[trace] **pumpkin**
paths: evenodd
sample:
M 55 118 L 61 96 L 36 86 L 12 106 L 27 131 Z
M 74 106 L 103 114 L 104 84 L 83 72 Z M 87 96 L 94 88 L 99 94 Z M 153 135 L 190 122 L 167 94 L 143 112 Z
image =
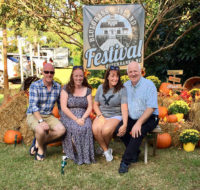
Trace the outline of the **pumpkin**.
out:
M 165 95 L 169 95 L 170 93 L 170 88 L 169 88 L 171 84 L 172 83 L 168 83 L 164 82 L 165 83 L 161 83 L 159 90 L 159 92 L 160 92 Z
M 168 115 L 168 111 L 166 107 L 162 106 L 158 106 L 159 112 L 159 118 L 163 118 L 162 119 L 166 116 Z
M 8 130 L 4 135 L 4 142 L 8 144 L 14 144 L 15 142 L 15 138 L 16 140 L 16 142 L 19 143 L 22 141 L 22 136 L 20 132 L 18 131 L 12 130 Z
M 167 116 L 167 121 L 170 123 L 174 123 L 178 121 L 178 119 L 176 115 L 174 114 L 170 115 Z
M 49 144 L 47 145 L 51 147 L 56 146 L 61 146 L 62 144 L 62 142 L 60 141 L 59 141 L 52 143 Z
M 56 118 L 60 118 L 59 111 L 57 106 L 54 106 L 53 111 L 52 109 L 52 113 Z
M 161 134 L 158 134 L 157 139 L 157 148 L 167 148 L 171 145 L 172 139 L 169 133 L 165 133 Z

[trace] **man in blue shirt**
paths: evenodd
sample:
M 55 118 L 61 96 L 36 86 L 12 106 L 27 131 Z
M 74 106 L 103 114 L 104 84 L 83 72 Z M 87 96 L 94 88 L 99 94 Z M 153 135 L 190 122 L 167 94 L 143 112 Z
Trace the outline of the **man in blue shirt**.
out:
M 30 148 L 30 155 L 35 155 L 36 160 L 44 160 L 44 150 L 46 145 L 60 137 L 65 133 L 65 129 L 61 122 L 51 114 L 56 101 L 59 108 L 60 106 L 60 96 L 61 86 L 53 80 L 54 72 L 55 74 L 54 67 L 48 63 L 43 66 L 43 79 L 37 81 L 31 84 L 29 91 L 29 106 L 27 112 L 27 123 L 32 129 L 35 133 L 35 137 L 32 145 Z
M 131 62 L 127 68 L 127 72 L 130 80 L 124 84 L 127 90 L 128 104 L 128 109 L 129 115 L 127 127 L 125 135 L 120 133 L 120 126 L 123 124 L 120 124 L 116 132 L 118 136 L 120 136 L 126 147 L 126 149 L 123 155 L 119 170 L 119 173 L 124 173 L 128 172 L 128 166 L 132 163 L 137 162 L 139 153 L 140 152 L 139 148 L 142 142 L 143 137 L 149 132 L 155 128 L 158 123 L 158 113 L 157 94 L 157 90 L 153 82 L 142 77 L 141 72 L 141 67 L 139 63 L 135 62 Z

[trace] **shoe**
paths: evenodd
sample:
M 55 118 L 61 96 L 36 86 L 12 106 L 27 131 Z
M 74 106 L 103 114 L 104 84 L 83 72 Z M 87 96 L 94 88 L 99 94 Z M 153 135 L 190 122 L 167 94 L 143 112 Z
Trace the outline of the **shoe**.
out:
M 95 151 L 96 154 L 99 155 L 103 155 L 104 151 L 103 153 L 103 149 L 99 146 Z
M 106 161 L 109 162 L 113 160 L 112 151 L 112 149 L 109 149 L 103 153 L 106 158 Z
M 118 171 L 120 174 L 125 173 L 129 172 L 128 171 L 128 165 L 123 162 L 121 162 L 120 165 L 120 167 Z
M 38 150 L 35 155 L 35 160 L 39 161 L 43 161 L 45 156 L 44 155 L 43 153 L 42 155 L 38 153 Z M 39 156 L 40 160 L 38 158 Z
M 30 155 L 33 156 L 35 155 L 38 150 L 39 149 L 35 146 L 36 144 L 36 138 L 34 138 L 31 146 L 29 150 Z

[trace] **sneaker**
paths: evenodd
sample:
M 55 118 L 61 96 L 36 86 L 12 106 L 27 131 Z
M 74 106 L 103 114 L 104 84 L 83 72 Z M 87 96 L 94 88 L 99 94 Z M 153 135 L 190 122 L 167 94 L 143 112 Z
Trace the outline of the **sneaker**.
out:
M 103 153 L 106 158 L 106 161 L 109 162 L 113 160 L 112 151 L 111 150 L 113 149 L 109 149 Z
M 124 173 L 128 172 L 128 165 L 123 162 L 121 162 L 120 165 L 118 172 L 121 174 Z
M 103 155 L 104 152 L 102 148 L 99 146 L 95 151 L 96 154 L 99 155 Z

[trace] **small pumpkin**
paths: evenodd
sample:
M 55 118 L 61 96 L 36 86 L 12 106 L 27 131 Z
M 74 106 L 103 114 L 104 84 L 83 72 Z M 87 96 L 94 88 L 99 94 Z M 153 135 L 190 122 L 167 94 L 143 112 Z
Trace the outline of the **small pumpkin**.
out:
M 170 123 L 174 123 L 178 121 L 178 119 L 176 115 L 174 114 L 169 115 L 167 117 L 167 121 Z
M 170 87 L 171 83 L 169 83 L 163 82 L 165 83 L 161 83 L 159 90 L 159 92 L 160 92 L 165 95 L 169 95 L 171 90 Z
M 166 148 L 170 147 L 172 140 L 171 135 L 168 133 L 164 133 L 162 134 L 158 134 L 157 139 L 157 148 Z
M 57 106 L 54 106 L 53 111 L 52 109 L 52 113 L 56 118 L 60 118 L 59 111 Z
M 168 111 L 166 107 L 162 106 L 158 106 L 159 112 L 159 118 L 165 119 L 163 118 L 168 115 Z
M 22 136 L 20 132 L 15 130 L 8 130 L 4 135 L 4 142 L 8 144 L 14 144 L 15 143 L 15 139 L 17 143 L 20 143 L 22 140 Z

